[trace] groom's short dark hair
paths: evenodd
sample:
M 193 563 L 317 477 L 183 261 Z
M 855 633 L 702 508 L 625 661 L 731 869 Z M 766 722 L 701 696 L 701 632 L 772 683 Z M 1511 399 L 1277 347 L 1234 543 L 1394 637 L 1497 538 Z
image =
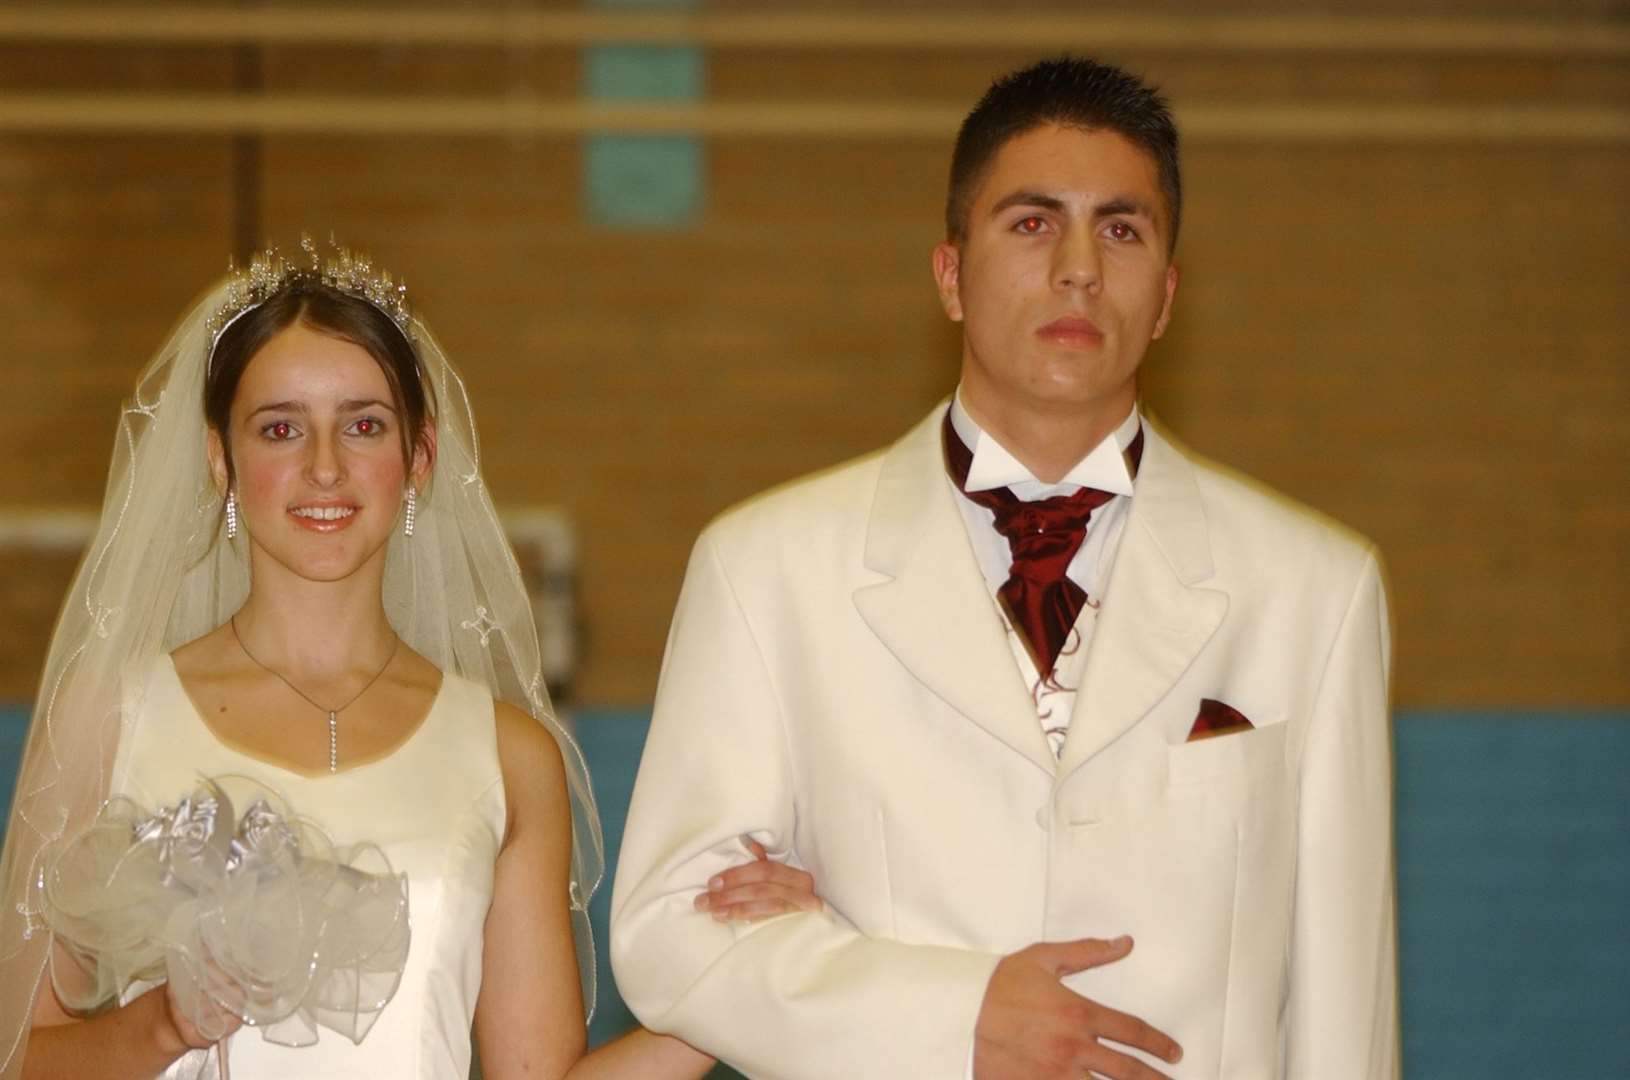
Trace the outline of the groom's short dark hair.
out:
M 1066 55 L 1033 64 L 996 80 L 961 124 L 952 157 L 946 211 L 947 238 L 958 245 L 964 240 L 973 196 L 1001 148 L 1012 139 L 1045 123 L 1088 130 L 1116 132 L 1148 154 L 1156 166 L 1158 181 L 1170 215 L 1169 243 L 1175 245 L 1181 210 L 1181 187 L 1177 130 L 1165 99 L 1150 85 L 1116 67 Z

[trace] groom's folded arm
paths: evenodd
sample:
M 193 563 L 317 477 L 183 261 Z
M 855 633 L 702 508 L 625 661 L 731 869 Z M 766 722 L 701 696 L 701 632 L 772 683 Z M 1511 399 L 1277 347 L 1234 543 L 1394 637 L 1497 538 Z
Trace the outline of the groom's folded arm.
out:
M 953 948 L 913 945 L 865 936 L 829 902 L 823 912 L 791 914 L 753 925 L 725 925 L 694 909 L 694 900 L 712 875 L 749 857 L 738 838 L 748 832 L 773 851 L 791 848 L 796 809 L 781 700 L 750 623 L 706 532 L 693 553 L 671 631 L 652 723 L 623 841 L 613 900 L 611 957 L 621 994 L 646 1027 L 678 1036 L 752 1074 L 793 1078 L 922 1076 L 963 1077 L 986 984 L 1000 956 Z

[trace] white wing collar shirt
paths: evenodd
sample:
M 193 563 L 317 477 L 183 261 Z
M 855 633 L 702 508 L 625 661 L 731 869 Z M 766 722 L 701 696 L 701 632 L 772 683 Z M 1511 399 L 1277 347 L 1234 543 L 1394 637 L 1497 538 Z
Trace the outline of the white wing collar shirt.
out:
M 973 454 L 965 490 L 980 491 L 1006 487 L 1018 499 L 1029 502 L 1073 494 L 1088 486 L 1117 496 L 1092 512 L 1085 540 L 1068 566 L 1066 576 L 1082 589 L 1088 599 L 1051 672 L 1041 673 L 996 595 L 1009 576 L 1012 561 L 1009 543 L 994 527 L 994 512 L 973 502 L 959 489 L 957 499 L 975 556 L 992 598 L 992 602 L 1003 621 L 1018 670 L 1030 692 L 1038 718 L 1056 758 L 1062 753 L 1088 648 L 1134 493 L 1134 472 L 1127 452 L 1141 428 L 1140 412 L 1135 404 L 1123 422 L 1055 483 L 1044 483 L 992 436 L 982 430 L 965 409 L 959 388 L 950 407 L 950 420 L 957 435 Z

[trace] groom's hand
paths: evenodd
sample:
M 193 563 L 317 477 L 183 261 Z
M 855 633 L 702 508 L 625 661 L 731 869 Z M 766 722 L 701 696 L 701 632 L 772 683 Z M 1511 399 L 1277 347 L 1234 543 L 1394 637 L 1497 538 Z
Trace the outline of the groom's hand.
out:
M 975 1080 L 1080 1080 L 1089 1071 L 1112 1080 L 1158 1080 L 1165 1075 L 1105 1043 L 1134 1047 L 1173 1064 L 1181 1059 L 1182 1050 L 1174 1040 L 1138 1018 L 1098 1004 L 1064 987 L 1060 980 L 1066 975 L 1117 961 L 1131 953 L 1132 940 L 1125 936 L 1111 941 L 1093 939 L 1037 944 L 1004 957 L 992 973 L 976 1024 L 973 1070 Z

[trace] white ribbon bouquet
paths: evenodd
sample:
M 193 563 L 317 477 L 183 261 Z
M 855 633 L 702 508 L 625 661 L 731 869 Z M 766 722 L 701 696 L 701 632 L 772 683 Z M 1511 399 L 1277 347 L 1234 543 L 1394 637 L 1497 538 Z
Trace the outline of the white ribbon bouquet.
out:
M 110 799 L 89 826 L 49 855 L 40 880 L 44 911 L 59 947 L 52 963 L 53 986 L 66 1008 L 93 1011 L 167 980 L 182 1011 L 206 1038 L 219 1041 L 239 1019 L 271 1042 L 293 1047 L 315 1044 L 321 1026 L 360 1042 L 398 987 L 410 940 L 407 881 L 374 843 L 336 848 L 321 830 L 296 816 L 275 792 L 242 776 L 207 779 L 178 803 L 149 813 L 122 796 Z

